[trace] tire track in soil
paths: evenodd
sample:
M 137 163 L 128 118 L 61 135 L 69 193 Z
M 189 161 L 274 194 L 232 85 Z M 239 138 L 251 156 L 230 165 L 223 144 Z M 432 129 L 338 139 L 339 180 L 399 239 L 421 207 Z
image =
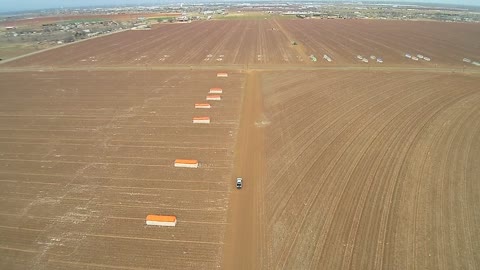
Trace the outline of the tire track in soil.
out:
M 292 145 L 292 149 L 297 149 L 295 154 L 290 154 L 290 161 L 287 161 L 283 167 L 279 169 L 277 176 L 270 180 L 269 189 L 276 185 L 275 182 L 279 180 L 280 177 L 288 171 L 290 166 L 310 147 L 321 134 L 329 130 L 330 127 L 335 123 L 349 115 L 349 112 L 362 105 L 366 104 L 377 96 L 385 93 L 382 92 L 374 94 L 366 95 L 365 94 L 352 97 L 348 100 L 343 102 L 342 105 L 330 111 L 330 114 L 335 115 L 340 114 L 334 119 L 330 120 L 328 125 L 324 126 L 318 124 L 323 117 L 320 117 L 313 121 L 311 119 L 307 118 L 309 124 L 293 137 L 291 138 L 290 142 L 297 142 L 303 135 L 310 139 L 302 144 L 302 146 L 298 148 Z M 303 108 L 296 111 L 295 114 L 297 113 L 315 115 L 319 113 L 317 112 L 303 113 Z M 303 172 L 299 173 L 301 177 L 298 178 L 302 180 L 307 170 Z M 284 211 L 283 207 L 278 206 L 272 209 L 280 208 Z M 297 183 L 294 189 L 296 189 L 300 183 Z M 273 220 L 278 215 L 273 214 Z M 348 110 L 341 109 L 348 106 Z M 310 168 L 314 165 L 310 165 L 305 168 Z M 289 153 L 281 153 L 281 155 L 286 155 Z M 332 100 L 331 103 L 339 103 Z M 341 113 L 337 113 L 337 111 L 344 111 Z M 355 103 L 350 104 L 353 100 Z M 277 210 L 273 210 L 274 214 Z
M 337 165 L 340 158 L 346 154 L 346 150 L 355 146 L 350 145 L 358 139 L 355 139 L 366 130 L 368 126 L 383 114 L 381 110 L 370 118 L 368 123 L 362 126 L 362 129 L 357 130 L 355 134 L 337 154 L 338 158 L 330 163 L 325 173 L 327 178 L 336 178 L 330 175 L 335 173 L 334 169 Z M 298 235 L 301 231 L 305 231 L 302 228 L 306 218 L 311 210 L 315 200 L 317 200 L 319 189 L 318 185 L 314 189 L 314 196 L 309 195 L 307 205 L 309 206 L 306 213 L 301 213 L 302 220 L 300 225 L 297 230 L 293 241 L 290 245 L 289 250 L 287 255 L 283 257 L 285 259 L 283 269 L 286 265 L 287 261 L 291 256 L 291 251 L 296 245 Z M 349 176 L 351 176 L 353 172 L 357 167 L 366 150 L 374 140 L 375 136 L 372 136 L 368 142 L 358 146 L 362 148 L 355 157 L 355 161 L 349 166 L 347 171 Z M 340 195 L 333 198 L 333 206 L 328 208 L 333 208 L 327 218 L 327 224 L 332 224 L 333 222 L 334 216 L 340 203 L 348 183 L 348 182 L 341 184 L 342 188 L 339 190 Z M 328 143 L 326 145 L 327 149 L 342 133 L 347 133 L 347 128 L 357 122 L 359 122 L 362 117 L 372 109 L 367 110 L 353 119 Z M 311 164 L 306 171 L 310 171 L 318 159 L 318 158 L 323 151 L 314 158 Z M 325 239 L 321 241 L 315 241 L 321 243 L 325 242 L 331 228 L 327 225 L 329 227 L 324 235 Z M 382 106 L 387 100 L 379 100 L 375 106 Z M 318 248 L 323 249 L 323 245 L 321 246 L 316 245 L 315 252 L 316 254 Z M 318 257 L 317 255 L 316 258 L 320 258 L 321 251 Z M 389 99 L 391 99 L 395 96 L 390 96 Z M 383 109 L 385 110 L 389 108 L 388 107 Z
M 240 122 L 235 151 L 235 161 L 234 174 L 231 179 L 231 190 L 228 223 L 224 250 L 223 269 L 263 269 L 261 262 L 266 252 L 265 245 L 265 235 L 262 228 L 264 213 L 263 186 L 265 174 L 264 129 L 259 123 L 263 120 L 263 104 L 259 73 L 255 71 L 248 71 Z M 243 177 L 244 185 L 240 190 L 235 190 L 235 177 Z
M 352 97 L 348 102 L 356 100 L 356 104 L 352 104 L 349 110 L 345 111 L 345 112 L 335 119 L 330 121 L 329 125 L 325 126 L 320 126 L 316 125 L 327 115 L 317 118 L 316 120 L 312 120 L 306 117 L 301 120 L 309 123 L 305 127 L 292 138 L 288 144 L 292 144 L 302 137 L 310 133 L 314 133 L 311 138 L 300 147 L 296 154 L 291 155 L 290 161 L 288 161 L 284 164 L 288 166 L 282 166 L 278 171 L 277 175 L 272 179 L 267 187 L 267 191 L 270 191 L 277 183 L 279 179 L 285 172 L 289 170 L 290 165 L 295 163 L 295 162 L 312 144 L 320 135 L 322 133 L 328 130 L 329 126 L 333 124 L 347 115 L 348 115 L 348 112 L 363 103 L 361 100 L 362 97 L 367 95 L 363 94 L 365 95 L 361 96 Z M 305 106 L 297 106 L 302 109 L 300 109 L 294 112 L 296 114 L 301 114 L 310 115 L 311 119 L 317 113 L 316 111 L 312 112 L 303 112 L 309 107 Z M 317 94 L 319 96 L 323 93 L 318 93 L 315 95 L 313 95 L 309 98 L 315 98 Z M 330 115 L 335 115 L 335 110 L 330 111 Z M 375 96 L 372 95 L 369 99 L 373 99 Z M 340 110 L 341 106 L 338 106 L 337 110 Z M 282 152 L 281 154 L 285 155 L 286 153 Z M 335 103 L 335 99 L 331 103 Z M 316 129 L 321 128 L 320 131 Z
M 397 125 L 397 128 L 402 126 L 396 136 L 392 136 L 389 143 L 386 143 L 382 151 L 390 151 L 388 158 L 385 158 L 387 165 L 383 166 L 385 168 L 394 168 L 390 174 L 396 176 L 393 178 L 397 179 L 409 151 L 417 137 L 436 116 L 436 113 L 441 111 L 453 103 L 444 104 L 432 113 L 433 108 L 437 107 L 439 105 L 431 103 L 429 110 L 424 110 L 431 115 L 419 117 L 416 118 L 424 119 L 422 125 L 418 125 L 418 121 L 409 121 L 410 118 L 398 118 L 401 119 L 405 119 L 401 124 Z M 385 255 L 384 252 L 386 240 L 385 240 L 389 223 L 389 217 L 395 188 L 397 180 L 385 186 L 378 188 L 386 191 L 380 193 L 385 194 L 383 200 L 386 201 L 383 205 L 382 213 L 379 225 L 378 236 L 380 239 L 377 243 L 375 258 L 374 269 L 381 269 L 382 265 L 382 261 Z M 349 257 L 344 257 L 348 260 L 344 262 L 344 268 L 350 268 L 353 257 L 353 243 L 352 245 L 352 249 Z M 403 161 L 395 164 L 395 159 L 392 155 L 392 152 L 399 153 L 398 159 Z M 406 114 L 408 110 L 404 109 L 398 113 L 392 120 L 399 120 L 397 119 L 401 114 Z M 382 170 L 375 169 L 370 173 L 382 173 Z M 381 175 L 380 179 L 390 177 Z M 373 194 L 379 194 L 379 192 L 370 191 Z
M 402 171 L 404 171 L 406 167 L 405 166 L 406 160 L 411 159 L 413 149 L 420 139 L 422 133 L 427 134 L 432 133 L 427 131 L 425 126 L 431 125 L 433 120 L 439 118 L 444 119 L 437 115 L 440 112 L 444 114 L 446 110 L 453 106 L 457 102 L 462 99 L 462 97 L 456 98 L 452 101 L 444 97 L 442 102 L 433 106 L 433 108 L 430 104 L 430 109 L 425 112 L 428 114 L 422 117 L 418 116 L 417 118 L 423 123 L 415 129 L 412 129 L 414 126 L 408 128 L 413 130 L 409 133 L 416 136 L 409 136 L 407 145 L 411 146 L 407 148 L 400 151 L 404 153 L 401 156 L 403 161 L 395 166 L 395 179 L 398 180 L 391 184 L 386 193 L 388 204 L 383 207 L 386 213 L 382 214 L 380 226 L 381 226 L 379 237 L 382 239 L 377 246 L 377 251 L 375 254 L 375 269 L 384 268 L 388 268 L 387 266 L 391 264 L 385 263 L 385 259 L 388 260 L 391 255 L 387 255 L 388 253 L 384 250 L 391 251 L 391 245 L 389 249 L 388 242 L 391 244 L 392 241 L 388 239 L 389 234 L 392 234 L 392 229 L 387 230 L 387 228 L 391 228 L 394 223 L 392 214 L 397 212 L 392 210 L 392 205 L 396 204 L 396 199 L 395 193 L 399 192 L 394 190 L 396 190 L 399 182 L 401 182 L 402 176 Z M 426 163 L 431 164 L 428 160 L 424 157 L 421 162 L 417 159 L 415 163 L 417 163 L 417 170 Z M 411 261 L 406 263 L 405 266 L 411 265 L 415 263 L 419 258 L 414 255 L 411 259 L 414 259 Z M 423 149 L 419 152 L 424 153 L 431 153 L 429 152 L 439 148 L 434 148 L 432 149 L 429 145 L 429 148 Z M 469 98 L 468 93 L 463 95 L 462 94 L 463 98 L 467 97 Z M 418 216 L 424 216 L 429 213 L 423 213 Z M 436 224 L 435 220 L 430 221 L 434 221 L 429 224 Z M 410 231 L 409 235 L 414 235 L 414 233 Z M 420 268 L 428 267 L 428 265 L 424 265 Z M 419 122 L 417 121 L 419 120 L 411 122 L 414 123 Z M 408 260 L 408 255 L 404 257 Z M 387 242 L 387 246 L 385 246 L 385 242 Z M 386 167 L 390 167 L 387 164 Z M 424 220 L 428 220 L 426 217 Z M 415 243 L 415 240 L 411 241 Z M 436 266 L 434 269 L 438 269 Z M 396 265 L 399 266 L 398 262 Z M 472 94 L 470 91 L 470 95 Z M 425 176 L 428 174 L 424 174 Z M 434 178 L 437 179 L 438 177 Z
M 411 156 L 409 148 L 416 139 L 416 135 L 423 129 L 424 124 L 431 123 L 432 119 L 435 119 L 439 117 L 436 113 L 447 109 L 457 103 L 461 100 L 466 100 L 472 102 L 470 95 L 475 91 L 469 90 L 457 91 L 448 95 L 444 94 L 434 98 L 435 90 L 428 87 L 429 85 L 425 82 L 435 78 L 423 78 L 421 87 L 417 93 L 422 93 L 423 98 L 419 99 L 419 102 L 424 102 L 426 106 L 422 108 L 421 103 L 415 102 L 412 103 L 413 108 L 420 114 L 417 116 L 408 109 L 408 106 L 404 108 L 397 106 L 388 109 L 393 111 L 393 114 L 385 114 L 390 116 L 395 122 L 400 122 L 400 126 L 398 131 L 395 130 L 394 124 L 390 124 L 387 120 L 383 125 L 389 125 L 389 131 L 384 131 L 387 133 L 382 136 L 383 140 L 387 140 L 388 143 L 377 149 L 387 155 L 387 160 L 378 160 L 384 165 L 377 164 L 378 171 L 382 175 L 374 177 L 378 179 L 388 178 L 401 179 L 400 175 L 403 170 L 403 163 L 396 164 L 395 160 L 402 160 Z M 392 204 L 394 204 L 396 191 L 397 182 L 390 183 L 380 183 L 380 185 L 373 185 L 374 188 L 372 196 L 374 201 L 373 205 L 378 205 L 382 206 L 373 210 L 380 211 L 381 214 L 379 219 L 371 218 L 369 214 L 365 217 L 362 217 L 362 213 L 354 211 L 358 218 L 365 220 L 370 224 L 373 224 L 380 229 L 378 233 L 374 233 L 373 236 L 378 242 L 373 241 L 373 250 L 368 249 L 364 252 L 361 246 L 369 245 L 362 243 L 366 235 L 363 231 L 365 227 L 365 222 L 361 221 L 361 225 L 360 230 L 352 227 L 351 233 L 349 237 L 353 243 L 358 242 L 351 251 L 350 255 L 345 254 L 343 265 L 346 267 L 358 265 L 365 263 L 365 258 L 372 258 L 372 260 L 368 261 L 369 265 L 377 269 L 392 264 L 385 263 L 383 259 L 388 259 L 390 252 L 389 244 L 385 245 L 387 237 L 391 232 L 392 221 L 390 217 L 392 208 Z M 302 247 L 295 247 L 295 252 L 290 253 L 290 258 L 288 263 L 284 264 L 284 268 L 289 268 L 296 265 L 296 267 L 300 266 L 292 263 L 298 255 L 298 251 Z M 410 93 L 408 91 L 400 96 L 406 98 L 409 96 L 415 100 L 414 92 Z M 277 110 L 281 109 L 284 107 L 278 104 L 277 100 L 270 101 Z M 321 265 L 328 262 L 333 257 L 327 256 L 325 252 Z M 421 257 L 416 257 L 413 262 L 420 266 Z M 291 120 L 285 121 L 284 126 L 289 126 L 295 124 Z M 288 190 L 281 189 L 277 189 L 277 194 L 283 194 Z M 337 215 L 336 220 L 340 215 L 340 211 L 330 210 L 333 214 Z M 294 89 L 302 89 L 302 91 L 308 91 L 301 85 L 297 85 Z M 357 193 L 355 197 L 361 196 L 365 192 L 370 193 L 367 189 L 363 192 Z M 290 243 L 291 238 L 284 240 L 280 240 L 285 244 Z M 280 94 L 280 98 L 288 99 L 292 97 Z M 398 85 L 399 89 L 407 88 L 410 88 L 405 85 Z M 405 114 L 409 115 L 408 119 L 397 116 Z M 366 172 L 364 173 L 377 174 L 377 170 Z M 345 202 L 340 201 L 339 205 L 345 208 Z M 349 224 L 333 223 L 339 226 L 344 226 Z M 425 98 L 426 93 L 430 95 L 433 99 Z M 373 139 L 376 145 L 381 143 L 376 141 L 378 136 Z M 367 167 L 373 166 L 373 162 L 368 162 Z M 396 107 L 403 108 L 397 112 L 394 110 Z M 393 137 L 389 137 L 390 132 L 394 130 Z M 333 236 L 328 233 L 330 241 L 331 242 Z M 455 229 L 455 225 L 450 225 L 451 230 Z M 280 129 L 278 130 L 274 129 L 275 132 L 286 131 Z M 443 245 L 444 249 L 449 248 L 449 245 Z M 399 154 L 396 156 L 391 152 L 388 151 L 392 151 Z M 358 170 L 359 166 L 357 166 L 351 170 Z M 327 231 L 335 232 L 335 228 Z M 360 156 L 361 160 L 365 159 L 364 156 Z M 278 83 L 274 88 L 278 90 Z M 393 168 L 390 170 L 386 170 L 383 168 Z M 329 263 L 328 266 L 333 267 L 333 264 Z M 415 81 L 409 81 L 412 83 L 412 88 Z M 356 240 L 357 235 L 362 237 Z M 304 144 L 298 143 L 296 144 L 301 146 Z M 401 78 L 393 78 L 397 80 L 402 79 Z M 317 264 L 309 265 L 315 267 Z M 329 254 L 335 251 L 328 251 Z M 440 91 L 445 91 L 445 89 L 440 89 Z M 274 215 L 273 220 L 277 220 Z M 370 229 L 370 234 L 374 232 Z M 371 202 L 367 203 L 372 206 Z M 283 118 L 281 115 L 277 117 Z M 366 149 L 370 149 L 369 145 Z M 308 229 L 304 227 L 304 231 Z M 305 244 L 305 240 L 301 243 Z M 285 79 L 281 78 L 283 82 Z M 390 94 L 391 97 L 395 96 Z M 392 149 L 398 149 L 395 151 Z M 281 158 L 276 157 L 280 160 Z
M 272 58 L 273 57 L 267 53 L 271 51 L 267 44 L 266 34 L 264 30 L 264 25 L 259 23 L 257 25 L 257 32 L 258 30 L 257 37 L 257 41 L 256 46 L 257 44 L 256 50 L 257 54 L 263 55 L 262 56 L 262 58 L 260 62 L 263 64 L 267 63 L 270 58 Z M 254 64 L 255 62 L 255 55 L 252 61 Z
M 379 167 L 383 161 L 390 162 L 390 159 L 386 158 L 387 153 L 391 154 L 391 152 L 402 152 L 400 151 L 386 151 L 389 149 L 394 149 L 392 145 L 398 146 L 399 142 L 403 142 L 403 140 L 399 140 L 400 135 L 396 134 L 396 136 L 388 137 L 388 143 L 384 143 L 384 152 L 381 158 L 375 160 L 374 165 L 368 166 L 369 170 L 362 171 L 365 173 L 369 173 L 374 175 L 368 178 L 367 179 L 367 188 L 363 190 L 356 208 L 350 232 L 346 246 L 346 250 L 344 253 L 342 263 L 342 268 L 346 269 L 352 267 L 351 262 L 353 258 L 353 252 L 357 239 L 358 229 L 360 225 L 360 220 L 365 209 L 365 205 L 368 194 L 376 194 L 372 191 L 371 186 L 373 180 L 378 172 Z M 381 135 L 386 132 L 387 127 L 391 125 L 399 116 L 405 114 L 408 110 L 408 106 L 393 115 L 389 120 L 385 122 L 376 134 L 364 153 L 361 159 L 365 160 L 369 150 L 371 150 L 378 141 Z M 405 133 L 409 134 L 411 130 L 406 128 L 401 130 L 401 134 Z M 358 163 L 355 170 L 362 170 Z M 385 110 L 394 105 L 395 103 L 384 109 Z M 389 207 L 384 206 L 388 212 Z M 381 234 L 385 230 L 380 230 Z M 379 243 L 383 243 L 385 241 L 379 241 Z M 410 105 L 416 104 L 414 102 Z M 406 146 L 411 145 L 407 143 Z M 383 214 L 382 219 L 383 221 Z
M 455 242 L 449 243 L 448 232 L 454 232 L 456 228 L 448 228 L 448 230 L 438 230 L 434 237 L 438 238 L 435 246 L 429 246 L 422 238 L 427 237 L 430 228 L 428 224 L 443 228 L 451 225 L 451 219 L 443 213 L 450 207 L 444 193 L 449 192 L 445 187 L 448 181 L 446 173 L 453 171 L 456 172 L 455 163 L 455 159 L 448 163 L 448 159 L 454 157 L 453 151 L 463 147 L 452 148 L 453 140 L 461 132 L 469 129 L 459 129 L 459 126 L 465 122 L 458 117 L 454 118 L 456 125 L 445 130 L 440 130 L 433 134 L 429 144 L 426 145 L 425 153 L 431 153 L 440 150 L 445 151 L 446 154 L 441 153 L 437 155 L 430 154 L 424 156 L 420 173 L 425 182 L 417 182 L 415 190 L 415 201 L 413 217 L 412 242 L 411 240 L 412 250 L 411 264 L 414 264 L 416 268 L 426 268 L 433 264 L 435 269 L 445 269 L 458 268 L 451 265 L 452 261 L 445 252 L 452 249 L 449 245 L 455 245 Z M 427 181 L 430 179 L 435 179 L 435 183 L 439 188 L 438 194 L 429 194 L 432 196 L 424 199 L 425 190 L 430 188 Z M 426 208 L 432 205 L 437 205 L 438 207 L 436 214 L 429 213 Z M 463 98 L 459 98 L 450 102 L 445 108 L 451 107 Z M 435 249 L 437 257 L 434 259 L 430 257 Z M 432 168 L 432 164 L 440 164 L 439 169 Z M 428 254 L 428 260 L 423 259 Z M 440 145 L 446 149 L 441 149 Z M 452 114 L 449 118 L 453 118 Z
M 285 29 L 281 23 L 279 23 L 275 18 L 272 23 L 273 24 L 277 26 L 280 31 L 286 38 L 288 42 L 291 42 L 295 40 L 296 39 L 293 39 L 291 34 Z M 299 44 L 298 44 L 294 46 L 296 51 L 300 56 L 303 60 L 304 63 L 308 64 L 309 62 L 309 58 L 303 45 Z

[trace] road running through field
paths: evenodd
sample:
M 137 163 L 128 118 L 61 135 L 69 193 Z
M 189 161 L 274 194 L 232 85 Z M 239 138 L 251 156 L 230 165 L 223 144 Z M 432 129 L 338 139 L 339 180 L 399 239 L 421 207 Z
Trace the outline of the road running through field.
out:
M 239 190 L 235 190 L 231 193 L 229 217 L 228 218 L 230 226 L 227 230 L 223 269 L 259 269 L 259 263 L 262 258 L 262 251 L 266 251 L 260 247 L 265 243 L 264 239 L 263 226 L 261 223 L 264 209 L 263 190 L 263 183 L 265 175 L 265 162 L 263 120 L 263 105 L 262 94 L 260 86 L 260 76 L 259 72 L 248 72 L 247 77 L 242 110 L 240 125 L 235 151 L 234 177 L 243 177 L 244 181 L 244 187 Z

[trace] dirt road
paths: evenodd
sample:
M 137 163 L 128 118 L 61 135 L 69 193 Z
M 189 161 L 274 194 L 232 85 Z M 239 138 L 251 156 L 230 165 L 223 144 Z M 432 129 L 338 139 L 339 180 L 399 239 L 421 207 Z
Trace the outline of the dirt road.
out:
M 402 54 L 416 38 L 407 39 L 397 47 L 387 40 L 379 51 L 370 49 L 382 42 L 358 32 L 354 34 L 358 42 L 350 42 L 350 28 L 338 27 L 344 38 L 324 34 L 336 30 L 334 19 L 322 29 L 310 24 L 310 33 L 300 32 L 308 22 L 250 22 L 245 29 L 239 21 L 222 28 L 207 40 L 200 30 L 190 37 L 191 48 L 179 48 L 173 36 L 183 39 L 195 30 L 192 23 L 166 30 L 164 36 L 135 31 L 95 41 L 97 45 L 68 46 L 0 67 L 0 244 L 0 269 L 79 269 L 92 268 L 153 269 L 450 269 L 479 269 L 479 181 L 480 125 L 480 68 L 455 65 L 459 57 L 474 55 L 472 43 L 464 44 L 456 55 L 442 56 L 450 47 L 445 40 L 431 54 L 434 63 L 411 64 Z M 212 103 L 210 125 L 196 126 L 191 123 L 192 116 L 198 116 L 193 104 L 204 99 L 209 87 L 225 88 L 221 102 Z M 146 214 L 158 212 L 177 215 L 179 222 L 175 228 L 153 228 L 143 225 Z M 200 160 L 202 165 L 198 170 L 176 170 L 171 164 L 176 157 L 190 157 Z M 362 65 L 352 55 L 379 55 L 386 59 L 392 59 L 388 65 Z M 330 54 L 336 63 L 304 61 L 307 54 Z M 234 180 L 239 176 L 244 178 L 244 189 L 236 190 Z M 218 71 L 229 72 L 229 78 L 212 79 Z M 156 46 L 168 38 L 170 46 Z M 305 45 L 290 46 L 291 39 Z M 250 31 L 258 34 L 256 39 L 249 36 Z M 424 52 L 420 44 L 415 50 Z M 395 38 L 404 41 L 401 33 Z
M 235 190 L 232 192 L 230 210 L 228 219 L 230 226 L 227 230 L 226 241 L 224 260 L 223 269 L 259 269 L 263 255 L 260 253 L 266 249 L 261 248 L 261 244 L 266 243 L 262 229 L 263 205 L 264 201 L 261 197 L 264 193 L 262 190 L 265 173 L 265 163 L 263 119 L 263 103 L 260 85 L 260 76 L 258 72 L 253 71 L 248 74 L 244 96 L 239 132 L 237 136 L 234 175 L 232 178 L 232 190 L 235 177 L 243 177 L 244 181 L 244 187 L 240 190 Z
M 281 32 L 286 38 L 288 40 L 291 42 L 295 42 L 296 38 L 288 31 L 286 31 L 282 24 L 277 21 L 279 20 L 274 19 L 273 22 Z M 299 56 L 303 59 L 304 63 L 309 63 L 309 56 L 307 55 L 305 47 L 301 44 L 298 44 L 293 46 Z

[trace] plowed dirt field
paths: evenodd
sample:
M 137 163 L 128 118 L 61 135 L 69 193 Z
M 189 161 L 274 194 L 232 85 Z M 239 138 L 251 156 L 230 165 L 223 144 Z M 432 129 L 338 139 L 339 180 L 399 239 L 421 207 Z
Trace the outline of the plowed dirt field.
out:
M 265 216 L 270 256 L 264 267 L 272 269 L 477 269 L 480 265 L 479 200 L 480 183 L 476 181 L 480 172 L 480 90 L 480 76 L 425 74 L 406 72 L 390 73 L 346 72 L 289 72 L 264 75 L 263 86 L 266 118 L 270 124 L 265 127 L 267 172 L 265 196 L 266 204 Z
M 292 38 L 305 46 L 305 50 L 308 55 L 312 54 L 317 56 L 322 65 L 354 65 L 374 66 L 395 65 L 422 67 L 463 66 L 462 58 L 478 58 L 478 51 L 480 47 L 480 29 L 477 24 L 470 24 L 434 22 L 390 21 L 367 20 L 280 20 L 286 31 L 292 33 Z M 430 62 L 420 59 L 416 61 L 405 57 L 405 53 L 414 56 L 421 55 L 430 58 Z M 364 63 L 357 59 L 358 54 L 368 59 L 369 63 Z M 325 53 L 333 60 L 329 63 L 321 59 Z M 377 63 L 376 58 L 381 58 L 384 63 Z M 466 67 L 473 67 L 467 63 Z M 375 59 L 370 59 L 373 55 Z
M 98 38 L 87 42 L 83 42 L 60 48 L 52 52 L 48 51 L 10 63 L 11 66 L 21 66 L 25 65 L 42 66 L 54 65 L 59 66 L 77 65 L 81 66 L 116 65 L 135 65 L 139 66 L 152 65 L 189 64 L 219 65 L 226 64 L 266 63 L 278 64 L 283 63 L 301 63 L 304 59 L 299 58 L 283 32 L 278 30 L 274 21 L 236 21 L 204 21 L 191 23 L 165 24 L 154 25 L 153 30 L 129 31 Z
M 220 265 L 226 225 L 230 186 L 228 185 L 233 165 L 233 149 L 238 123 L 243 75 L 230 74 L 229 81 L 217 79 L 214 72 L 94 72 L 0 73 L 0 116 L 0 269 L 63 269 L 110 268 L 125 269 L 154 268 L 161 262 L 161 268 L 175 269 L 190 268 L 213 269 Z M 176 228 L 145 227 L 145 217 L 149 214 L 175 214 L 179 221 Z M 200 112 L 193 107 L 195 102 L 203 102 L 211 86 L 224 88 L 223 101 L 212 101 L 212 109 Z M 201 165 L 198 169 L 174 168 L 173 163 L 176 158 L 198 159 Z M 204 113 L 210 116 L 212 123 L 204 126 L 192 124 L 192 117 Z
M 9 63 L 10 66 L 110 66 L 115 65 L 138 66 L 177 65 L 193 64 L 198 65 L 253 65 L 277 64 L 322 66 L 359 66 L 363 67 L 406 66 L 421 68 L 456 67 L 479 68 L 463 62 L 463 58 L 479 61 L 478 56 L 480 30 L 477 24 L 429 22 L 380 21 L 370 20 L 229 20 L 227 21 L 200 21 L 191 23 L 154 25 L 152 30 L 128 31 L 62 47 L 52 51 L 47 51 Z M 420 59 L 416 61 L 404 57 L 407 53 L 415 56 L 419 54 L 430 58 L 430 62 Z M 358 55 L 368 59 L 368 64 L 357 59 Z M 323 55 L 328 55 L 333 62 L 323 60 Z M 311 55 L 315 56 L 317 61 L 312 63 Z M 378 63 L 375 58 L 381 58 L 384 63 Z M 294 40 L 299 45 L 291 45 Z
M 464 68 L 463 56 L 475 60 L 480 42 L 479 28 L 469 24 L 410 22 L 327 20 L 245 20 L 237 21 L 206 21 L 187 24 L 159 25 L 149 31 L 130 31 L 98 38 L 25 57 L 0 65 L 0 269 L 425 269 L 480 269 L 480 139 L 480 71 L 471 65 Z M 177 227 L 145 227 L 146 214 L 177 215 Z M 211 87 L 223 87 L 222 101 L 211 101 L 212 109 L 194 109 L 194 103 L 203 103 Z M 173 168 L 174 159 L 199 159 L 199 169 Z M 405 60 L 404 52 L 432 57 L 430 62 Z M 383 57 L 384 63 L 356 61 L 357 55 Z M 194 116 L 211 116 L 211 124 L 191 124 Z M 244 177 L 244 186 L 240 191 L 234 188 L 235 177 Z M 216 78 L 217 71 L 228 71 L 228 78 Z M 332 56 L 333 62 L 322 61 L 323 53 Z M 312 53 L 320 59 L 316 63 L 309 60 Z

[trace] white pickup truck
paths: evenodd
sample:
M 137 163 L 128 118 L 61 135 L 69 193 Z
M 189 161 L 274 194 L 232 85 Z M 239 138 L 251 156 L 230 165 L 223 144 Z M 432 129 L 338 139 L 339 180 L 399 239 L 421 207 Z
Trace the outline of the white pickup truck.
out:
M 237 189 L 241 189 L 243 186 L 243 179 L 241 177 L 237 177 L 236 180 L 236 187 Z

